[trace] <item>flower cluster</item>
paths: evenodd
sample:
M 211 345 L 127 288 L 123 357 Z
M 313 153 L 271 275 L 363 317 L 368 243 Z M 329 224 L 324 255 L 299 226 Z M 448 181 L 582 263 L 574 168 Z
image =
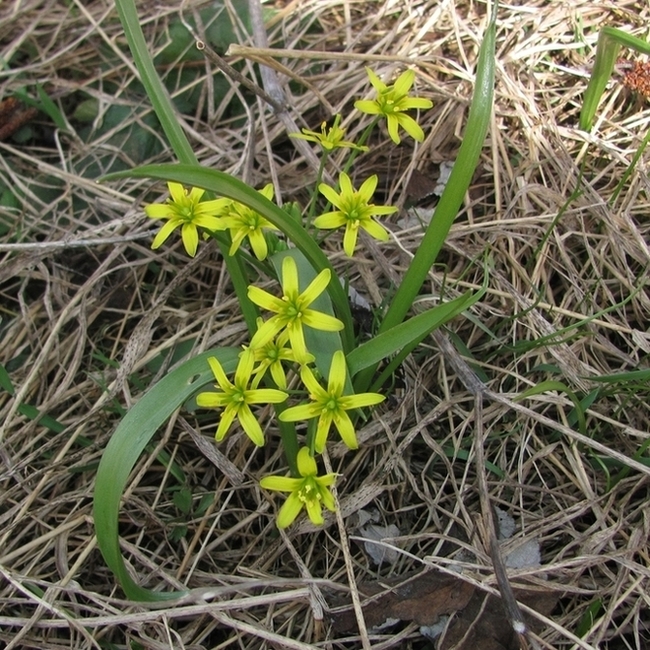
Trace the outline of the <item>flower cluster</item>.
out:
M 249 286 L 249 296 L 253 302 L 274 314 L 265 322 L 258 322 L 258 329 L 247 348 L 240 355 L 233 382 L 228 379 L 217 358 L 210 358 L 209 362 L 217 383 L 218 392 L 201 392 L 196 399 L 200 407 L 223 409 L 216 433 L 217 442 L 222 440 L 237 417 L 246 435 L 258 446 L 264 445 L 264 436 L 259 423 L 252 413 L 250 405 L 284 403 L 289 396 L 286 391 L 287 383 L 282 361 L 299 364 L 299 376 L 307 390 L 310 401 L 284 409 L 279 415 L 280 421 L 289 422 L 318 419 L 313 446 L 316 452 L 322 452 L 333 423 L 345 445 L 352 449 L 358 448 L 354 426 L 348 412 L 384 401 L 384 396 L 376 393 L 346 394 L 347 368 L 343 350 L 337 350 L 332 359 L 326 387 L 322 386 L 311 366 L 315 358 L 306 351 L 304 327 L 322 331 L 338 331 L 344 326 L 339 320 L 310 306 L 326 288 L 330 280 L 330 270 L 321 271 L 303 292 L 299 291 L 297 264 L 291 256 L 285 256 L 282 265 L 282 297 L 276 297 L 255 286 Z M 292 522 L 304 504 L 313 523 L 322 523 L 320 503 L 333 510 L 333 499 L 326 487 L 333 483 L 335 475 L 317 478 L 315 461 L 305 447 L 298 456 L 298 469 L 302 479 L 271 477 L 262 480 L 262 487 L 292 492 L 278 516 L 278 526 L 283 527 Z M 260 381 L 268 370 L 279 389 L 259 388 Z
M 195 257 L 199 239 L 198 229 L 202 228 L 209 232 L 229 230 L 231 240 L 229 255 L 234 255 L 247 237 L 255 257 L 261 261 L 266 260 L 268 249 L 265 232 L 279 229 L 257 212 L 244 204 L 227 199 L 200 201 L 205 191 L 194 187 L 189 193 L 178 183 L 169 182 L 170 197 L 165 203 L 145 206 L 146 215 L 152 218 L 167 220 L 152 242 L 152 249 L 160 247 L 175 229 L 180 226 L 183 244 L 189 256 Z M 345 227 L 343 246 L 346 256 L 353 256 L 359 228 L 380 241 L 388 241 L 388 232 L 371 217 L 397 212 L 397 207 L 374 205 L 370 203 L 377 185 L 377 176 L 373 175 L 364 181 L 359 190 L 355 191 L 348 175 L 343 172 L 339 178 L 340 193 L 323 183 L 318 183 L 318 190 L 338 210 L 321 215 L 313 223 L 319 229 L 335 229 Z M 404 71 L 391 86 L 386 84 L 369 68 L 365 69 L 376 94 L 375 99 L 355 101 L 355 108 L 361 112 L 385 118 L 389 135 L 397 145 L 401 142 L 398 131 L 401 126 L 415 141 L 423 142 L 424 134 L 414 118 L 406 113 L 413 109 L 429 109 L 433 103 L 428 99 L 408 96 L 415 80 L 415 73 L 411 70 Z M 367 146 L 345 140 L 345 128 L 340 126 L 341 115 L 337 113 L 331 128 L 323 121 L 320 133 L 306 129 L 290 136 L 319 144 L 325 154 L 337 148 L 349 148 L 361 152 L 369 150 Z M 273 199 L 273 185 L 267 184 L 259 193 L 267 199 Z
M 290 493 L 277 517 L 278 528 L 285 528 L 293 522 L 304 507 L 313 524 L 323 524 L 322 508 L 335 511 L 335 499 L 330 489 L 337 477 L 332 473 L 319 476 L 314 454 L 323 452 L 332 426 L 350 450 L 359 447 L 353 420 L 356 410 L 376 405 L 385 400 L 384 396 L 376 393 L 353 394 L 345 354 L 340 348 L 332 352 L 327 376 L 322 376 L 315 367 L 316 360 L 308 348 L 305 331 L 339 332 L 345 325 L 333 315 L 315 309 L 315 303 L 333 279 L 330 270 L 321 270 L 301 292 L 296 258 L 290 251 L 283 254 L 281 269 L 282 296 L 276 296 L 254 285 L 248 287 L 247 296 L 251 303 L 271 314 L 266 320 L 259 319 L 249 344 L 241 353 L 231 380 L 217 358 L 212 356 L 208 361 L 216 382 L 213 390 L 197 394 L 197 406 L 221 411 L 215 437 L 221 442 L 236 421 L 256 447 L 265 445 L 265 434 L 255 410 L 264 405 L 277 405 L 278 419 L 284 423 L 310 421 L 305 445 L 301 447 L 293 464 L 294 476 L 267 476 L 260 481 L 261 488 Z M 254 256 L 262 263 L 269 255 L 268 233 L 279 228 L 251 206 L 261 204 L 251 199 L 250 206 L 225 198 L 203 200 L 205 190 L 194 188 L 188 191 L 179 183 L 168 182 L 170 197 L 165 203 L 145 206 L 147 217 L 166 221 L 154 239 L 152 248 L 159 248 L 176 228 L 180 228 L 182 241 L 189 256 L 195 257 L 200 237 L 212 236 L 229 245 L 229 255 L 235 255 L 246 240 Z M 336 116 L 332 125 L 322 122 L 320 132 L 303 129 L 302 133 L 290 135 L 321 145 L 323 155 L 307 224 L 323 230 L 344 228 L 343 249 L 349 258 L 354 254 L 360 229 L 379 241 L 388 241 L 389 233 L 375 218 L 395 213 L 398 208 L 372 203 L 379 177 L 372 175 L 356 189 L 346 171 L 340 172 L 337 189 L 319 181 L 329 152 L 339 148 L 352 149 L 349 165 L 356 155 L 369 149 L 363 143 L 376 119 L 358 143 L 346 140 L 340 114 Z M 386 119 L 389 136 L 396 144 L 400 144 L 399 127 L 419 142 L 425 138 L 422 130 L 407 110 L 428 108 L 433 104 L 427 99 L 408 96 L 416 75 L 409 69 L 398 77 L 393 85 L 384 84 L 371 69 L 366 70 L 376 94 L 375 99 L 355 101 L 356 110 Z M 332 209 L 317 216 L 313 213 L 319 192 Z M 264 201 L 274 200 L 273 186 L 269 184 L 258 192 Z M 309 398 L 297 404 L 288 402 L 298 393 Z M 295 381 L 288 381 L 286 366 L 293 370 Z M 298 377 L 303 388 L 295 387 Z
M 223 198 L 205 201 L 200 201 L 206 191 L 195 187 L 188 193 L 180 183 L 168 182 L 170 197 L 164 204 L 152 204 L 145 206 L 145 212 L 150 218 L 167 220 L 152 242 L 152 249 L 156 249 L 162 245 L 176 228 L 180 227 L 183 243 L 186 251 L 191 258 L 196 255 L 199 239 L 198 229 L 202 228 L 210 232 L 230 230 L 231 243 L 229 252 L 231 256 L 236 253 L 244 239 L 248 238 L 254 254 L 261 261 L 267 257 L 268 249 L 264 231 L 279 229 L 253 210 L 238 202 Z M 273 186 L 269 184 L 258 192 L 269 200 L 273 198 Z

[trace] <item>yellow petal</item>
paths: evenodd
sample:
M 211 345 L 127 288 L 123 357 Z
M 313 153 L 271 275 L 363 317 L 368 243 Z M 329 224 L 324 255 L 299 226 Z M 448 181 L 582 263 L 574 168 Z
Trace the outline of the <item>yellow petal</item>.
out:
M 299 473 L 303 477 L 317 476 L 317 465 L 315 460 L 311 455 L 309 449 L 306 447 L 302 447 L 297 454 L 297 465 Z
M 283 529 L 289 526 L 296 518 L 302 509 L 303 503 L 295 492 L 292 492 L 288 497 L 278 513 L 276 524 L 278 528 Z

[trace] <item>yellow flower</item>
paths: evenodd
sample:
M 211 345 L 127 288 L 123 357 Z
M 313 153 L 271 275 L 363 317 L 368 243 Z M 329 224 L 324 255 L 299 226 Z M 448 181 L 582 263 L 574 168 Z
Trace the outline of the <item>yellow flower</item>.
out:
M 320 453 L 324 449 L 328 433 L 332 423 L 336 426 L 343 441 L 350 449 L 359 448 L 352 422 L 346 411 L 354 409 L 377 404 L 383 401 L 386 397 L 376 393 L 364 393 L 353 395 L 343 395 L 346 379 L 346 363 L 344 354 L 340 349 L 334 353 L 330 370 L 327 389 L 323 388 L 308 367 L 303 366 L 301 370 L 301 378 L 310 393 L 311 403 L 300 405 L 286 409 L 279 416 L 280 421 L 291 422 L 318 417 L 315 444 L 316 451 Z
M 272 223 L 255 211 L 241 203 L 231 200 L 222 218 L 222 228 L 230 229 L 232 243 L 228 255 L 234 255 L 245 238 L 248 237 L 252 249 L 257 259 L 264 260 L 269 252 L 263 230 L 279 230 Z M 259 193 L 269 200 L 273 199 L 274 192 L 272 184 L 267 184 Z
M 332 127 L 326 130 L 327 123 L 324 120 L 321 125 L 321 134 L 303 128 L 301 133 L 290 133 L 290 137 L 302 139 L 320 144 L 323 149 L 328 152 L 336 148 L 345 148 L 343 147 L 353 148 L 360 151 L 367 151 L 369 147 L 363 146 L 359 146 L 352 142 L 343 140 L 345 133 L 345 129 L 339 126 L 341 115 L 337 113 Z
M 281 476 L 274 476 L 264 477 L 260 482 L 261 487 L 269 490 L 290 492 L 290 494 L 278 513 L 277 526 L 282 529 L 287 527 L 293 522 L 304 506 L 311 521 L 316 525 L 323 525 L 322 506 L 333 512 L 336 510 L 334 498 L 329 488 L 335 482 L 336 474 L 329 474 L 319 477 L 317 473 L 317 465 L 308 448 L 304 447 L 298 452 L 297 459 L 298 470 L 301 478 L 293 478 Z
M 250 345 L 253 349 L 264 345 L 286 328 L 295 358 L 300 363 L 305 363 L 308 357 L 304 336 L 303 326 L 325 331 L 338 331 L 344 328 L 343 323 L 335 317 L 309 308 L 310 304 L 324 291 L 330 280 L 330 273 L 328 269 L 322 270 L 303 292 L 299 292 L 298 270 L 295 260 L 288 256 L 283 259 L 282 268 L 282 281 L 283 295 L 280 299 L 255 286 L 249 286 L 248 293 L 250 300 L 259 306 L 275 314 L 259 328 L 251 340 Z
M 227 199 L 219 199 L 200 202 L 205 190 L 193 187 L 189 194 L 181 184 L 173 182 L 167 182 L 171 197 L 163 204 L 152 204 L 145 206 L 144 210 L 148 217 L 155 219 L 163 219 L 167 220 L 152 242 L 151 248 L 155 250 L 162 245 L 176 228 L 181 227 L 182 240 L 186 251 L 191 257 L 195 256 L 199 240 L 198 231 L 199 227 L 214 231 L 222 229 L 221 220 L 217 215 L 230 203 Z
M 289 362 L 298 362 L 291 347 L 286 347 L 289 342 L 289 334 L 287 330 L 283 330 L 279 335 L 276 340 L 271 340 L 264 345 L 256 348 L 253 351 L 255 361 L 259 364 L 254 370 L 255 375 L 252 382 L 252 387 L 256 389 L 268 369 L 274 381 L 278 388 L 285 390 L 287 386 L 286 374 L 282 365 L 282 361 Z M 314 361 L 314 357 L 308 353 L 305 363 L 310 363 Z M 262 326 L 263 322 L 261 318 L 258 319 L 258 329 Z
M 364 182 L 358 191 L 355 190 L 348 175 L 343 171 L 338 179 L 341 189 L 340 195 L 327 184 L 320 184 L 319 190 L 338 210 L 317 217 L 314 222 L 315 226 L 322 229 L 334 229 L 345 225 L 345 231 L 343 245 L 346 255 L 352 257 L 356 244 L 359 228 L 363 228 L 373 237 L 381 241 L 387 241 L 389 237 L 388 233 L 382 226 L 372 219 L 372 215 L 387 215 L 396 212 L 398 208 L 390 206 L 376 206 L 369 203 L 375 191 L 378 180 L 377 175 L 373 175 Z
M 412 109 L 428 109 L 433 105 L 430 100 L 416 97 L 409 97 L 408 93 L 415 80 L 415 73 L 411 70 L 407 70 L 400 75 L 393 85 L 389 86 L 382 82 L 371 69 L 365 68 L 370 80 L 377 93 L 377 97 L 373 100 L 359 100 L 355 102 L 355 108 L 365 113 L 386 117 L 389 134 L 394 143 L 399 144 L 400 140 L 398 130 L 400 126 L 412 137 L 418 142 L 422 142 L 425 134 L 415 120 L 403 112 Z
M 246 348 L 241 355 L 235 374 L 234 383 L 229 381 L 219 361 L 214 357 L 210 357 L 208 361 L 212 370 L 221 392 L 205 392 L 196 396 L 197 405 L 204 408 L 224 408 L 215 437 L 217 442 L 223 440 L 236 416 L 239 420 L 242 427 L 251 440 L 258 446 L 264 446 L 264 436 L 260 425 L 250 409 L 250 404 L 280 403 L 286 400 L 288 396 L 285 392 L 274 389 L 265 389 L 249 388 L 254 362 L 254 355 L 252 350 Z

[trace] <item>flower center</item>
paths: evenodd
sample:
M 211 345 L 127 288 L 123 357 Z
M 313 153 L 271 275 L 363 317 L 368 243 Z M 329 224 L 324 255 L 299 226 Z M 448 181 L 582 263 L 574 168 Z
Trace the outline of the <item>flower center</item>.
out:
M 238 405 L 246 403 L 246 390 L 237 388 L 232 394 L 232 402 Z
M 336 397 L 330 396 L 330 397 L 324 405 L 324 409 L 333 412 L 338 410 L 339 406 Z
M 192 205 L 181 205 L 183 206 L 178 206 L 177 213 L 180 218 L 184 221 L 188 223 L 192 223 L 194 216 L 194 209 Z
M 312 477 L 307 477 L 298 491 L 298 497 L 302 503 L 317 501 L 321 500 L 321 495 L 317 485 Z

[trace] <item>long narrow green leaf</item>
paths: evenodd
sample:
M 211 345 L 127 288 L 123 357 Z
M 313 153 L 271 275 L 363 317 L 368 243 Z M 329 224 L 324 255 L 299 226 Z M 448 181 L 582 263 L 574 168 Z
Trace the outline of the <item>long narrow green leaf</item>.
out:
M 593 124 L 593 119 L 600 100 L 613 71 L 620 47 L 625 46 L 633 50 L 646 54 L 650 54 L 650 43 L 642 40 L 615 28 L 609 27 L 603 27 L 599 33 L 596 50 L 596 57 L 589 83 L 584 95 L 582 108 L 579 121 L 579 128 L 586 131 L 590 130 Z
M 641 369 L 637 370 L 614 374 L 589 377 L 589 381 L 608 383 L 639 382 L 650 382 L 650 369 Z
M 332 278 L 337 277 L 328 259 L 305 229 L 284 211 L 255 190 L 235 177 L 220 171 L 190 165 L 170 164 L 168 165 L 151 165 L 140 167 L 130 171 L 107 175 L 104 180 L 127 177 L 146 177 L 182 183 L 186 185 L 200 187 L 214 193 L 237 201 L 256 211 L 280 229 L 300 250 L 317 272 L 323 269 L 329 269 L 332 273 Z M 328 292 L 335 306 L 337 316 L 343 321 L 345 328 L 342 332 L 344 349 L 349 351 L 353 346 L 353 329 L 349 305 L 344 289 L 338 281 L 332 281 L 328 288 Z
M 142 32 L 134 0 L 116 0 L 116 4 L 126 37 L 143 84 L 156 114 L 176 156 L 183 164 L 196 165 L 197 160 L 189 142 L 182 129 L 170 97 L 155 68 L 151 54 Z M 258 313 L 256 308 L 247 298 L 247 275 L 241 258 L 237 255 L 231 257 L 227 255 L 228 247 L 219 242 L 219 247 L 223 255 L 237 296 L 239 300 L 244 318 L 251 333 L 255 331 L 255 323 Z
M 98 469 L 95 487 L 93 512 L 98 545 L 107 564 L 115 574 L 128 598 L 140 601 L 158 601 L 176 598 L 186 592 L 157 592 L 142 587 L 134 581 L 127 569 L 120 549 L 118 520 L 120 503 L 131 472 L 143 450 L 159 428 L 190 396 L 214 379 L 206 359 L 211 356 L 217 357 L 227 373 L 235 369 L 239 351 L 234 348 L 221 348 L 208 351 L 182 364 L 157 383 L 132 407 L 116 429 L 104 452 Z
M 189 142 L 182 129 L 170 98 L 156 70 L 147 44 L 142 31 L 134 0 L 115 0 L 119 16 L 137 68 L 150 101 L 173 150 L 180 161 L 186 164 L 196 164 L 197 160 Z
M 431 332 L 467 309 L 482 296 L 484 292 L 468 292 L 447 303 L 441 304 L 411 318 L 389 330 L 377 335 L 351 352 L 347 357 L 348 365 L 352 376 L 365 369 L 373 366 L 382 360 L 415 342 L 420 340 Z
M 411 307 L 436 259 L 438 254 L 457 215 L 478 163 L 485 139 L 492 112 L 494 89 L 496 19 L 497 3 L 494 4 L 492 16 L 480 48 L 476 76 L 476 82 L 465 131 L 458 155 L 445 188 L 421 243 L 387 312 L 380 328 L 381 332 L 391 329 L 401 322 Z

